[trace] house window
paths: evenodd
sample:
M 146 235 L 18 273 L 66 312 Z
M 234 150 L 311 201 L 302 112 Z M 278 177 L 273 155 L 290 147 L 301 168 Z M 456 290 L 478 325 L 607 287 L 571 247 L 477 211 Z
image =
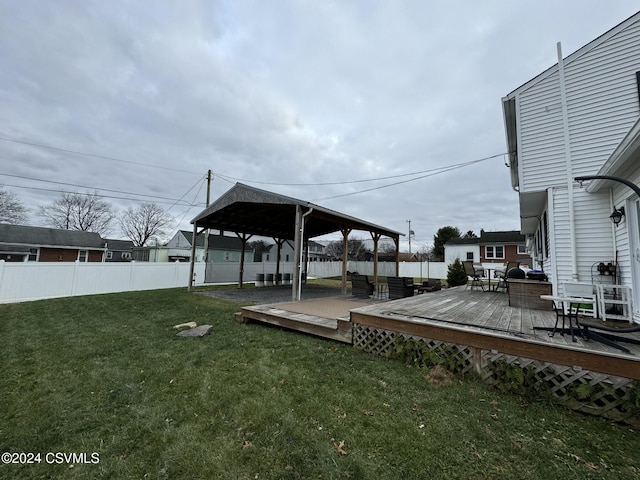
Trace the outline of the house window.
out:
M 474 252 L 466 252 L 466 260 L 469 261 L 473 261 L 474 259 Z
M 287 262 L 291 261 L 290 260 L 289 254 L 286 254 L 285 257 L 285 261 Z
M 81 262 L 87 262 L 88 256 L 88 252 L 85 250 L 79 250 L 78 255 L 78 261 Z
M 121 258 L 126 260 L 130 260 L 131 258 L 131 252 L 121 252 Z M 110 253 L 112 252 L 107 252 Z
M 107 260 L 111 260 L 113 256 L 113 252 L 112 251 L 108 251 L 106 254 L 106 258 Z
M 490 259 L 504 259 L 504 247 L 502 246 L 485 246 L 485 258 Z
M 518 245 L 517 248 L 517 254 L 519 255 L 523 255 L 527 254 L 527 250 L 525 245 Z
M 224 261 L 232 261 L 232 257 L 231 252 L 224 252 Z
M 37 261 L 38 253 L 38 249 L 36 248 L 31 248 L 29 252 L 28 261 Z

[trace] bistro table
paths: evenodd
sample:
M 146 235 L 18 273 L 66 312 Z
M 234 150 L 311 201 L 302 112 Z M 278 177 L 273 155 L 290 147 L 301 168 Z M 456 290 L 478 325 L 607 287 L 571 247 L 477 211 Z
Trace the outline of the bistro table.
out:
M 561 310 L 562 320 L 562 327 L 561 334 L 564 335 L 565 329 L 565 320 L 568 316 L 569 322 L 569 328 L 573 343 L 577 341 L 574 333 L 573 324 L 573 319 L 575 316 L 576 323 L 576 327 L 579 331 L 578 314 L 581 304 L 588 304 L 593 305 L 596 301 L 592 298 L 588 298 L 565 296 L 543 295 L 539 296 L 543 300 L 548 300 L 553 302 L 559 304 Z M 559 315 L 556 307 L 554 305 L 554 309 L 556 312 L 556 322 L 549 336 L 553 337 L 558 328 Z M 547 327 L 534 327 L 534 329 L 547 329 Z M 565 311 L 565 304 L 568 304 L 568 309 Z M 575 305 L 575 313 L 571 312 Z
M 387 283 L 377 282 L 379 283 L 375 283 L 376 293 L 376 298 L 381 299 L 382 299 L 386 298 L 388 290 L 388 285 Z
M 488 286 L 488 290 L 486 291 L 492 292 L 496 292 L 497 290 L 497 286 L 499 282 L 495 284 L 492 289 L 492 282 L 491 284 L 492 276 L 492 272 L 494 272 L 493 278 L 495 279 L 495 271 L 497 270 L 490 268 L 485 268 L 485 272 L 487 272 Z

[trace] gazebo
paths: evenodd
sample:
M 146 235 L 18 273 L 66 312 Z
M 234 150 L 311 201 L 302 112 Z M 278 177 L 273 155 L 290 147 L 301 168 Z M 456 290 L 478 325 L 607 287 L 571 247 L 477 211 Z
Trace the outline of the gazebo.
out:
M 347 251 L 348 235 L 355 230 L 369 232 L 374 242 L 374 278 L 377 279 L 378 265 L 377 253 L 379 240 L 384 236 L 391 238 L 394 242 L 396 249 L 396 277 L 399 272 L 398 252 L 399 248 L 399 238 L 402 233 L 301 200 L 248 186 L 237 182 L 233 187 L 211 204 L 191 221 L 193 225 L 193 234 L 189 290 L 193 290 L 193 278 L 196 238 L 198 234 L 207 229 L 216 229 L 222 232 L 234 232 L 242 242 L 243 253 L 241 257 L 239 276 L 239 284 L 242 288 L 244 265 L 244 251 L 247 241 L 254 235 L 273 238 L 278 246 L 277 266 L 280 264 L 280 249 L 285 240 L 294 240 L 295 266 L 292 285 L 292 300 L 300 300 L 302 277 L 302 255 L 308 239 L 340 231 L 343 237 L 343 252 Z M 347 260 L 343 254 L 342 271 L 342 291 L 346 294 L 347 272 Z

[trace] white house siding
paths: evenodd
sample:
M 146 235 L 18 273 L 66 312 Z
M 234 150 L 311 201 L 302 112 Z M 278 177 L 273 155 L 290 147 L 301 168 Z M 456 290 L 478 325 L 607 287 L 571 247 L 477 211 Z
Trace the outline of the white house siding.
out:
M 630 223 L 626 217 L 615 230 L 616 245 L 618 252 L 618 260 L 620 271 L 622 284 L 632 285 L 631 268 L 631 260 L 635 253 L 635 248 L 631 249 L 630 246 L 629 231 Z M 627 215 L 631 213 L 626 202 L 637 198 L 634 192 L 627 187 L 621 184 L 616 184 L 613 189 L 613 205 L 618 208 L 624 206 L 627 211 Z M 633 173 L 629 172 L 622 172 L 621 175 L 637 185 L 640 185 L 640 170 Z
M 637 85 L 635 72 L 640 70 L 640 23 L 636 23 L 565 65 L 565 79 L 571 153 L 572 174 L 576 176 L 596 173 L 638 118 L 639 110 Z
M 639 114 L 638 93 L 635 72 L 640 71 L 640 21 L 611 36 L 605 42 L 566 60 L 564 67 L 572 172 L 572 176 L 593 174 L 597 172 L 637 119 Z M 519 138 L 520 192 L 544 191 L 548 187 L 566 184 L 567 178 L 562 110 L 558 69 L 553 71 L 517 93 Z
M 576 214 L 576 251 L 579 281 L 592 282 L 593 265 L 602 262 L 607 263 L 615 259 L 615 251 L 613 237 L 613 227 L 609 216 L 612 210 L 609 190 L 594 194 L 590 194 L 581 189 L 575 189 L 574 194 L 574 207 Z
M 613 235 L 611 223 L 609 216 L 612 211 L 609 207 L 610 196 L 608 191 L 596 194 L 591 194 L 577 188 L 574 192 L 574 207 L 576 214 L 575 232 L 576 250 L 576 260 L 578 281 L 585 282 L 591 282 L 593 265 L 602 262 L 607 263 L 614 260 Z M 549 253 L 553 258 L 545 259 L 544 270 L 552 272 L 554 284 L 558 285 L 563 282 L 572 281 L 573 277 L 572 257 L 568 202 L 568 189 L 564 187 L 558 187 L 551 190 L 552 212 L 550 230 L 552 241 L 550 246 L 553 251 Z M 555 263 L 551 264 L 552 259 Z
M 445 263 L 448 265 L 452 264 L 455 260 L 457 258 L 463 261 L 467 260 L 467 252 L 473 252 L 473 258 L 475 262 L 480 262 L 480 249 L 479 245 L 475 244 L 461 245 L 451 244 L 449 245 L 445 245 Z
M 553 279 L 554 289 L 563 282 L 571 280 L 572 272 L 571 241 L 568 202 L 568 190 L 565 186 L 564 188 L 554 188 L 552 191 L 552 210 L 553 214 L 548 221 L 553 223 L 553 235 L 550 243 L 553 250 L 553 260 L 555 264 L 555 271 L 556 277 Z M 549 265 L 550 270 L 553 267 Z
M 575 176 L 596 174 L 637 120 L 640 113 L 636 72 L 640 71 L 640 20 L 623 27 L 618 27 L 605 35 L 600 43 L 594 42 L 567 58 L 564 62 L 566 110 L 568 122 L 569 152 L 571 156 L 571 172 L 567 172 L 566 153 L 558 68 L 554 67 L 514 92 L 517 104 L 518 156 L 520 193 L 525 193 L 549 190 L 547 210 L 549 219 L 550 245 L 549 257 L 543 260 L 542 267 L 553 276 L 554 287 L 572 279 L 572 251 L 569 215 L 569 198 L 568 175 Z M 593 195 L 573 185 L 573 205 L 575 216 L 575 252 L 578 280 L 591 281 L 593 265 L 602 261 L 608 262 L 616 259 L 616 249 L 623 283 L 631 285 L 631 268 L 629 239 L 626 222 L 615 230 L 608 219 L 612 209 L 612 191 L 606 190 Z M 613 204 L 620 208 L 632 195 L 627 187 L 615 186 L 613 190 Z M 625 176 L 638 184 L 640 177 L 639 173 Z M 541 220 L 545 209 L 539 212 Z
M 518 156 L 521 160 L 520 192 L 525 193 L 535 191 L 543 191 L 552 186 L 566 183 L 566 169 L 560 93 L 558 81 L 558 74 L 556 73 L 521 93 L 518 98 L 520 116 L 519 129 L 521 133 Z

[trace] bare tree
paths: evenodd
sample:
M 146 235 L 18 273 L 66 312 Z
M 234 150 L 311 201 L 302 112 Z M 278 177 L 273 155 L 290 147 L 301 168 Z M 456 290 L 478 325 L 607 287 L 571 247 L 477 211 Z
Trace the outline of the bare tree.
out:
M 352 260 L 366 260 L 366 253 L 371 253 L 369 249 L 367 249 L 363 240 L 355 238 L 353 239 L 348 239 L 347 248 L 348 248 L 347 259 Z M 333 241 L 328 244 L 326 248 L 326 252 L 330 257 L 343 259 L 343 241 Z
M 0 223 L 5 223 L 16 224 L 25 223 L 28 210 L 14 193 L 4 190 L 4 187 L 0 186 Z
M 120 227 L 125 236 L 131 240 L 135 246 L 144 246 L 151 237 L 162 235 L 166 232 L 163 230 L 173 222 L 173 218 L 159 206 L 155 203 L 145 203 L 136 209 L 128 208 L 119 220 Z
M 57 228 L 72 230 L 76 230 L 94 232 L 104 236 L 111 231 L 111 226 L 114 216 L 111 205 L 95 192 L 92 194 L 72 193 L 64 192 L 61 198 L 48 205 L 41 206 L 38 211 L 38 215 L 45 218 L 49 224 Z

